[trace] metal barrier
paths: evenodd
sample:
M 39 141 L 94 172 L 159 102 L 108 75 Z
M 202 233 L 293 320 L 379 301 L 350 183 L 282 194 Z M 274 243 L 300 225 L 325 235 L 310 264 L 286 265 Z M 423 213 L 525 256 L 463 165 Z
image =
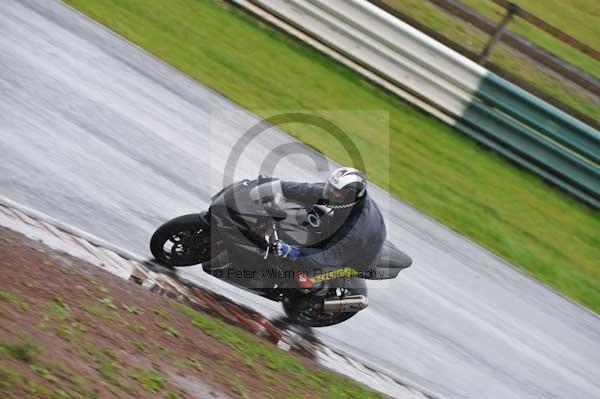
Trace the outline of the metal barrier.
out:
M 491 146 L 509 158 L 583 200 L 596 208 L 600 207 L 600 134 L 595 130 L 493 74 L 489 74 L 484 79 L 471 104 L 461 116 L 461 121 L 456 127 L 479 141 Z M 491 145 L 483 140 L 493 141 L 495 145 Z
M 414 103 L 430 112 L 423 104 L 434 108 L 448 117 L 440 118 L 485 145 L 490 147 L 596 208 L 600 207 L 600 133 L 587 125 L 506 81 L 365 0 L 249 0 L 253 4 L 333 51 L 390 83 L 410 93 L 417 99 Z M 256 13 L 247 0 L 231 0 Z

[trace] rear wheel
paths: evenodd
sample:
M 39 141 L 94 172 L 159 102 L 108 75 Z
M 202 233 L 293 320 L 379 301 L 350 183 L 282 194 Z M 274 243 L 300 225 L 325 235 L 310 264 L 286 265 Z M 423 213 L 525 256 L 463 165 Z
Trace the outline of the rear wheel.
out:
M 323 327 L 330 326 L 341 323 L 349 319 L 358 313 L 357 311 L 347 312 L 326 312 L 309 306 L 305 306 L 304 302 L 316 299 L 307 295 L 303 296 L 297 296 L 287 301 L 282 302 L 283 308 L 286 315 L 292 322 L 307 327 Z M 364 280 L 359 279 L 355 279 L 347 281 L 337 279 L 330 282 L 330 287 L 329 291 L 325 297 L 329 299 L 342 298 L 345 296 L 358 295 L 362 295 L 367 296 L 367 288 Z
M 211 259 L 211 239 L 210 226 L 203 218 L 204 214 L 189 214 L 178 217 L 167 222 L 160 226 L 153 235 L 150 242 L 150 248 L 153 255 L 159 263 L 168 266 L 189 266 L 207 262 Z

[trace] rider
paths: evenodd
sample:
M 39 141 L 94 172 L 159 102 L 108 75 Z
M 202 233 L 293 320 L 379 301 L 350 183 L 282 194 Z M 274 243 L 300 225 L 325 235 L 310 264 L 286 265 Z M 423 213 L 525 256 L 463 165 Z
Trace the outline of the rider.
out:
M 304 183 L 273 181 L 270 188 L 275 196 L 280 195 L 313 210 L 308 216 L 310 224 L 314 227 L 318 227 L 319 239 L 307 246 L 299 247 L 290 245 L 280 240 L 275 243 L 276 254 L 281 257 L 300 261 L 311 268 L 339 268 L 347 266 L 358 269 L 370 267 L 382 248 L 386 235 L 384 220 L 374 201 L 368 196 L 365 177 L 358 169 L 343 167 L 334 171 L 328 178 L 326 183 Z M 255 198 L 260 194 L 254 192 Z

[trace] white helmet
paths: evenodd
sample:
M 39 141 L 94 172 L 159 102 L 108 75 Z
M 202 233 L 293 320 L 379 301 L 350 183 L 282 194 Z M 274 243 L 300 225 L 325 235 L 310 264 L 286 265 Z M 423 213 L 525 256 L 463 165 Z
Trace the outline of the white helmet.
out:
M 343 208 L 350 207 L 356 204 L 365 197 L 366 191 L 366 180 L 362 172 L 356 169 L 347 167 L 343 167 L 333 171 L 328 179 L 324 189 L 323 196 L 329 203 L 332 208 Z

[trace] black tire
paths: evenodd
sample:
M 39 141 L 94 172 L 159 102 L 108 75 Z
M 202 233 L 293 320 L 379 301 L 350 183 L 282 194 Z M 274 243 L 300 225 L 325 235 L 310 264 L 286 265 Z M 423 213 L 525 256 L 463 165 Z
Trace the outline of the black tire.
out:
M 318 314 L 297 311 L 293 306 L 291 302 L 282 302 L 283 308 L 286 315 L 289 320 L 294 323 L 306 327 L 325 327 L 335 325 L 343 322 L 349 319 L 359 312 L 350 312 L 332 313 L 326 314 L 322 313 Z M 343 280 L 334 280 L 330 282 L 332 290 L 343 287 L 346 296 L 353 295 L 362 295 L 367 296 L 367 289 L 365 281 L 360 279 L 347 280 L 344 284 Z
M 210 261 L 211 257 L 211 243 L 210 224 L 205 221 L 205 213 L 200 214 L 190 214 L 181 216 L 173 219 L 165 223 L 158 228 L 153 235 L 150 241 L 150 250 L 158 263 L 169 267 L 180 266 L 190 266 Z

